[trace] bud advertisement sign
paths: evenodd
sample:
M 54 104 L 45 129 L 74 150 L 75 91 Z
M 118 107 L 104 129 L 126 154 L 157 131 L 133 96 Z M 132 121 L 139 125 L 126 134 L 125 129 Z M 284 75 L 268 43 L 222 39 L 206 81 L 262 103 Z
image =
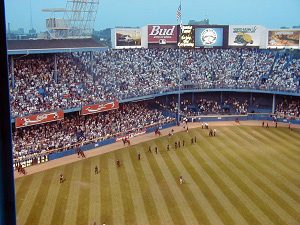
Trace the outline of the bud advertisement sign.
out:
M 179 47 L 188 48 L 194 48 L 195 46 L 194 34 L 194 30 L 193 26 L 188 26 L 182 25 L 180 29 L 181 29 L 179 41 L 178 45 Z
M 300 30 L 270 30 L 268 33 L 268 46 L 271 47 L 294 47 L 299 48 Z
M 262 34 L 263 30 L 261 26 L 255 25 L 231 25 L 233 26 L 229 26 L 229 45 L 232 46 L 260 46 L 262 37 Z
M 123 29 L 118 28 L 115 30 L 115 34 L 116 46 L 125 46 L 140 47 L 141 45 L 141 31 L 140 29 L 130 28 L 121 28 Z
M 196 47 L 222 47 L 223 45 L 223 28 L 207 27 L 203 28 L 195 28 L 195 43 Z
M 148 25 L 148 43 L 165 44 L 173 43 L 177 43 L 177 26 L 175 25 Z

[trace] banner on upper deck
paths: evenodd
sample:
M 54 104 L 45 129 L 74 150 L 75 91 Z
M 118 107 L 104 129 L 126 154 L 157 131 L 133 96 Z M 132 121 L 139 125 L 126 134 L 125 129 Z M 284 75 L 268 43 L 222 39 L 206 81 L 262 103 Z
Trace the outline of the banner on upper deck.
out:
M 179 48 L 193 48 L 195 47 L 194 30 L 193 26 L 189 25 L 182 25 L 180 28 L 180 32 L 179 36 L 178 45 Z
M 286 47 L 295 48 L 299 48 L 300 38 L 300 30 L 283 29 L 281 30 L 269 30 L 268 33 L 268 47 L 273 48 L 282 48 Z
M 148 43 L 165 44 L 173 43 L 177 43 L 177 35 L 178 37 L 177 30 L 177 26 L 175 25 L 148 25 Z
M 253 46 L 257 47 L 260 46 L 263 38 L 263 35 L 265 28 L 259 25 L 230 25 L 229 28 L 229 45 L 231 46 L 235 46 L 246 47 Z
M 116 101 L 101 104 L 97 104 L 91 105 L 83 106 L 81 111 L 80 114 L 83 115 L 87 115 L 96 113 L 103 112 L 111 110 L 118 109 L 119 107 L 119 103 L 116 99 Z
M 141 30 L 138 28 L 116 28 L 115 31 L 115 33 L 116 47 L 141 47 Z
M 222 27 L 198 27 L 196 28 L 195 29 L 195 46 L 198 47 L 223 47 L 224 45 L 223 36 L 224 28 Z
M 63 110 L 62 110 L 55 112 L 51 112 L 34 115 L 32 115 L 24 117 L 20 117 L 15 119 L 15 127 L 18 128 L 36 125 L 39 124 L 47 123 L 64 119 L 64 114 Z

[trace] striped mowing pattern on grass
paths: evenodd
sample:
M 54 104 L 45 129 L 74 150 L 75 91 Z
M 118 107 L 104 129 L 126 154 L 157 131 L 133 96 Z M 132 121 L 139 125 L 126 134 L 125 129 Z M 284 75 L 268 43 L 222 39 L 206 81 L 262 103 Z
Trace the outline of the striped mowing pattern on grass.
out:
M 290 131 L 286 128 L 269 128 L 239 126 L 235 127 L 217 127 L 217 137 L 208 137 L 208 130 L 202 129 L 193 129 L 188 132 L 182 132 L 170 137 L 163 137 L 113 152 L 87 159 L 43 172 L 16 179 L 17 210 L 18 225 L 26 224 L 31 225 L 70 224 L 89 225 L 106 223 L 108 225 L 130 225 L 134 224 L 147 225 L 166 225 L 170 224 L 183 225 L 201 224 L 206 225 L 257 225 L 296 225 L 300 223 L 300 132 Z M 174 142 L 185 140 L 185 145 L 174 150 Z M 148 146 L 159 148 L 158 154 L 148 152 Z M 63 184 L 59 183 L 59 173 L 64 173 L 66 180 Z M 178 181 L 179 175 L 184 177 L 184 184 L 180 185 Z M 93 174 L 96 164 L 100 170 L 99 174 Z M 198 141 L 192 145 L 189 141 L 196 136 Z M 121 167 L 117 168 L 115 162 L 118 158 L 121 162 Z M 137 161 L 137 153 L 141 153 L 142 159 Z M 171 151 L 165 150 L 169 143 Z

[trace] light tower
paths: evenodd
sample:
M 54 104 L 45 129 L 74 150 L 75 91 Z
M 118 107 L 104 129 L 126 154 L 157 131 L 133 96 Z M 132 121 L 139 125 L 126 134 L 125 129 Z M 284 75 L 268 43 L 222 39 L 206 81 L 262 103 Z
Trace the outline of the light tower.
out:
M 91 38 L 93 29 L 98 10 L 99 0 L 65 0 L 67 1 L 65 9 L 43 9 L 44 12 L 50 12 L 51 14 L 50 18 L 46 19 L 46 25 L 51 38 L 57 39 L 72 38 Z M 56 18 L 55 13 L 63 13 L 63 18 Z
M 65 15 L 64 17 L 67 22 L 68 20 L 68 26 L 70 27 L 69 32 L 69 36 L 80 37 L 91 36 L 92 34 L 93 29 L 98 10 L 99 0 L 67 0 Z

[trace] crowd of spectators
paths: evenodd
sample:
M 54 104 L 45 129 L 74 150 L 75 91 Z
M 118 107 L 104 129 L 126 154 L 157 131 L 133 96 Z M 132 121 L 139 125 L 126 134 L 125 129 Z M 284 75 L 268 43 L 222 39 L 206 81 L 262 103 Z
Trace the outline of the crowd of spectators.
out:
M 271 73 L 269 73 L 268 80 L 267 78 L 265 84 L 266 89 L 285 90 L 295 90 L 299 89 L 300 75 L 300 60 L 292 59 L 291 60 L 289 56 L 283 55 L 284 56 L 278 58 L 275 62 Z
M 247 114 L 248 112 L 249 107 L 248 100 L 246 99 L 240 100 L 240 99 L 229 97 L 231 98 L 226 99 L 223 104 L 223 109 L 228 109 L 228 112 L 234 114 Z M 226 110 L 225 111 L 226 113 Z
M 294 117 L 300 118 L 300 101 L 299 97 L 298 99 L 294 98 L 296 99 L 284 99 L 277 104 L 276 107 L 276 113 L 277 117 L 286 118 L 296 118 Z
M 201 115 L 206 114 L 204 115 L 211 114 L 219 114 L 217 113 L 221 112 L 221 108 L 220 104 L 216 101 L 210 100 L 204 98 L 196 101 L 195 104 L 190 104 L 192 103 L 188 101 L 184 101 L 183 108 L 182 110 L 184 115 L 189 116 L 197 115 Z
M 96 86 L 98 82 L 93 82 L 93 77 L 87 72 L 85 67 L 70 54 L 65 54 L 63 55 L 58 55 L 56 61 L 57 61 L 56 66 L 54 56 L 41 55 L 35 56 L 29 59 L 23 58 L 15 60 L 13 69 L 14 79 L 11 79 L 11 105 L 13 116 L 20 116 L 45 111 L 79 107 L 79 106 L 93 102 L 99 102 L 113 99 L 112 97 L 103 93 L 101 86 Z
M 11 97 L 12 113 L 14 117 L 46 111 L 79 107 L 86 104 L 90 104 L 115 99 L 124 99 L 164 92 L 177 89 L 181 76 L 181 88 L 224 88 L 267 89 L 294 92 L 299 92 L 300 66 L 300 60 L 292 58 L 285 54 L 280 54 L 275 50 L 239 49 L 203 49 L 189 50 L 167 49 L 127 49 L 125 50 L 109 50 L 101 52 L 66 53 L 62 54 L 32 55 L 16 58 L 11 63 Z
M 247 99 L 240 99 L 232 97 L 226 98 L 222 101 L 215 96 L 210 98 L 204 97 L 198 97 L 193 100 L 183 97 L 181 100 L 181 113 L 185 116 L 193 116 L 225 114 L 237 114 L 235 115 L 247 114 L 249 107 Z M 177 114 L 178 106 L 178 101 L 176 97 L 167 101 L 157 100 L 156 99 L 156 103 L 162 108 L 170 111 Z
M 149 126 L 157 126 L 175 120 L 172 118 L 166 117 L 162 115 L 162 112 L 156 109 L 151 109 L 144 104 L 132 103 L 127 104 L 122 104 L 119 109 L 91 115 L 81 116 L 76 113 L 71 115 L 67 115 L 63 120 L 55 122 L 17 129 L 13 132 L 14 156 L 15 159 L 21 159 L 29 155 L 33 155 L 43 153 L 50 150 L 61 151 L 74 147 L 75 144 L 80 143 L 88 144 L 114 137 L 125 135 L 144 129 Z

